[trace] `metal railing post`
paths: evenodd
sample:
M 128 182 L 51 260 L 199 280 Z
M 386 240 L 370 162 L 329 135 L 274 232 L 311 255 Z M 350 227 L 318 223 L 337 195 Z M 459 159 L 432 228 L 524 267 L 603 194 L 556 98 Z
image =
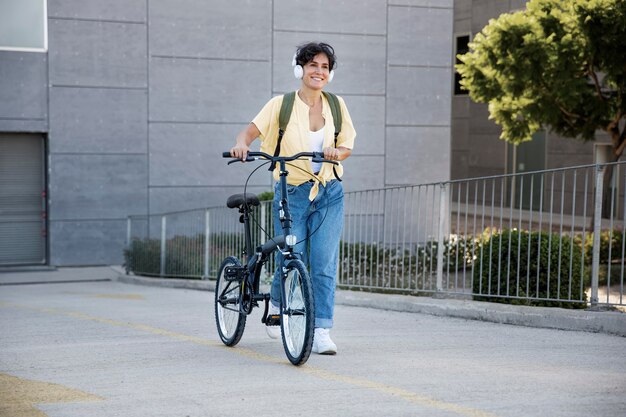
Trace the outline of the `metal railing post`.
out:
M 161 217 L 161 231 L 160 254 L 160 276 L 165 276 L 166 252 L 166 225 L 167 221 L 165 215 Z
M 210 253 L 209 249 L 210 233 L 210 210 L 206 208 L 205 213 L 205 220 L 204 243 L 204 273 L 202 279 L 209 279 L 209 259 Z
M 135 265 L 134 259 L 135 255 L 132 251 L 131 244 L 131 229 L 132 227 L 131 216 L 127 216 L 127 221 L 126 244 L 126 248 L 124 258 L 123 256 L 124 261 L 123 265 L 126 275 L 131 271 L 135 272 L 134 271 Z
M 593 239 L 592 258 L 591 294 L 591 305 L 595 307 L 598 303 L 599 271 L 600 247 L 602 212 L 603 190 L 603 172 L 605 167 L 601 165 L 596 165 L 596 181 L 595 190 L 594 213 Z
M 127 249 L 130 248 L 131 242 L 131 218 L 129 215 L 127 218 L 127 226 L 126 241 L 126 245 Z
M 441 292 L 444 290 L 443 285 L 443 257 L 445 241 L 444 237 L 447 215 L 448 189 L 448 185 L 443 183 L 440 186 L 440 201 L 438 234 L 437 257 L 436 284 L 436 291 Z

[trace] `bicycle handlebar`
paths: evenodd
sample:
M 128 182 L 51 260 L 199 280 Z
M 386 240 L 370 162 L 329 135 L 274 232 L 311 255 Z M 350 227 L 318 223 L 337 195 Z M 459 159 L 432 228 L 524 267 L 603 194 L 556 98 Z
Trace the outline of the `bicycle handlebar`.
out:
M 250 162 L 259 159 L 265 159 L 274 162 L 284 161 L 287 162 L 303 158 L 312 158 L 312 162 L 323 163 L 330 163 L 334 165 L 338 165 L 338 162 L 325 159 L 323 152 L 301 152 L 292 156 L 277 156 L 275 157 L 264 152 L 248 152 L 247 157 L 245 161 L 238 158 L 232 160 L 227 163 L 230 164 L 237 162 Z M 222 154 L 222 158 L 232 158 L 230 151 L 227 151 Z

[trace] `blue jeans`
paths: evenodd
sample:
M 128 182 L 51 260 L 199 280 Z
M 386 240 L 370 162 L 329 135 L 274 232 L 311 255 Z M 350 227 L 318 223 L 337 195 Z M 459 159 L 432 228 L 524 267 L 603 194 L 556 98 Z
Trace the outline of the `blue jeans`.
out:
M 342 183 L 335 179 L 326 183 L 325 187 L 319 185 L 319 192 L 314 201 L 309 201 L 308 197 L 313 184 L 309 182 L 298 186 L 288 185 L 288 197 L 291 216 L 293 220 L 291 233 L 297 236 L 298 243 L 294 249 L 296 253 L 301 253 L 303 262 L 309 267 L 315 303 L 315 327 L 329 328 L 333 327 L 334 302 L 340 237 L 343 225 L 343 214 L 344 204 Z M 283 234 L 278 215 L 280 192 L 280 186 L 277 182 L 274 189 L 275 193 L 273 205 L 274 227 L 276 235 Z M 272 285 L 271 296 L 274 305 L 278 305 L 281 296 L 279 271 L 277 269 Z M 282 255 L 277 251 L 277 266 L 282 264 Z

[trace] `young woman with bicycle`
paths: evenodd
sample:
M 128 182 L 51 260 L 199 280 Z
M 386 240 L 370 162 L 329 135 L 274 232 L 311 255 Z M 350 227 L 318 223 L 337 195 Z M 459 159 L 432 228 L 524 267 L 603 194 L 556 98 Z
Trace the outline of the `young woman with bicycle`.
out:
M 334 122 L 329 102 L 322 90 L 332 79 L 336 65 L 334 50 L 330 45 L 323 43 L 308 43 L 299 47 L 292 63 L 295 77 L 301 80 L 301 85 L 295 96 L 292 113 L 279 145 L 279 117 L 283 96 L 273 97 L 253 120 L 236 138 L 236 144 L 231 150 L 231 156 L 245 160 L 250 150 L 250 146 L 257 137 L 261 140 L 261 151 L 273 155 L 277 150 L 282 157 L 302 152 L 323 152 L 324 158 L 333 161 L 342 161 L 350 156 L 356 133 L 344 101 L 338 96 L 342 120 L 340 132 L 335 138 Z M 328 163 L 318 163 L 301 159 L 290 162 L 287 190 L 292 221 L 292 232 L 299 238 L 294 252 L 300 252 L 310 271 L 315 303 L 315 329 L 312 352 L 322 354 L 336 354 L 337 348 L 330 337 L 329 332 L 333 325 L 334 301 L 338 260 L 339 241 L 343 224 L 343 187 L 340 181 L 343 170 L 341 165 L 334 166 Z M 280 304 L 280 275 L 278 270 L 272 283 L 270 314 L 276 313 Z M 274 209 L 274 221 L 276 233 L 280 232 L 279 210 L 280 196 L 277 183 L 275 188 Z M 276 327 L 267 326 L 270 337 L 278 337 Z M 274 172 L 274 179 L 279 180 L 280 171 L 277 166 Z

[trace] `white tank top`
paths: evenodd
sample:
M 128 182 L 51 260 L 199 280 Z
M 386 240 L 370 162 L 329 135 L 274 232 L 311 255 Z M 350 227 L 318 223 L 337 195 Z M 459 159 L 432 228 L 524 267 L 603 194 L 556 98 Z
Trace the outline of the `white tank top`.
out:
M 311 150 L 313 152 L 322 152 L 323 148 L 324 134 L 324 128 L 322 127 L 321 129 L 315 132 L 309 130 L 309 135 Z M 319 172 L 322 166 L 322 163 L 312 163 L 312 168 L 314 173 Z

